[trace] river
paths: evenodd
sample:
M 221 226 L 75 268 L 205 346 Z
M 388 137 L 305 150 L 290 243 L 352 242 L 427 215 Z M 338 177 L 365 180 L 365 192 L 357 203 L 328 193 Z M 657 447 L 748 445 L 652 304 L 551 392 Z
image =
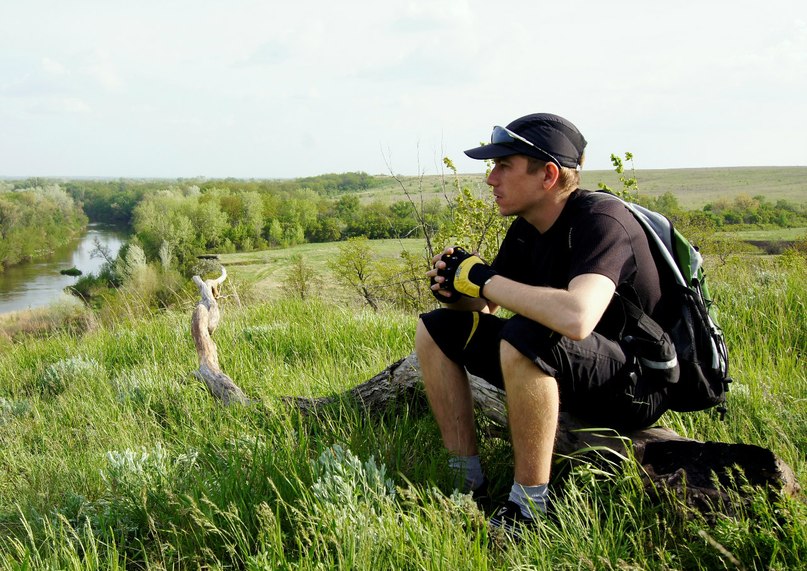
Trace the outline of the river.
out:
M 60 272 L 74 267 L 81 270 L 83 274 L 96 273 L 104 262 L 103 258 L 92 255 L 97 240 L 108 249 L 111 255 L 115 256 L 128 235 L 119 227 L 94 223 L 89 225 L 88 229 L 79 242 L 58 250 L 46 259 L 26 263 L 10 267 L 0 274 L 0 314 L 46 306 L 57 301 L 72 297 L 63 292 L 64 288 L 74 284 L 79 278 L 60 274 Z

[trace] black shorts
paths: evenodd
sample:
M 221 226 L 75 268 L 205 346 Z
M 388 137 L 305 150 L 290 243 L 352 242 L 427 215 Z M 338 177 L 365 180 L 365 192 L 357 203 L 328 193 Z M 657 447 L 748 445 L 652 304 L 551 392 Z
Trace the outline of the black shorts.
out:
M 620 343 L 595 333 L 580 341 L 574 341 L 520 315 L 507 319 L 484 313 L 441 308 L 420 316 L 432 338 L 448 358 L 464 367 L 471 373 L 500 388 L 504 388 L 499 356 L 501 340 L 505 340 L 558 382 L 562 409 L 588 422 L 621 430 L 630 430 L 651 426 L 667 409 L 666 389 L 637 377 L 633 358 L 625 352 Z

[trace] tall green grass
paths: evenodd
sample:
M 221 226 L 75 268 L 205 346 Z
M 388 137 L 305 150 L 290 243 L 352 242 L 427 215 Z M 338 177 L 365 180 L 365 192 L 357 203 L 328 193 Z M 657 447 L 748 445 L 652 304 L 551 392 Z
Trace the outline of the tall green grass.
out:
M 282 300 L 242 308 L 223 300 L 223 320 L 215 335 L 222 367 L 254 401 L 250 406 L 222 407 L 191 374 L 198 365 L 190 331 L 190 312 L 165 313 L 147 321 L 119 324 L 79 336 L 57 331 L 48 338 L 30 336 L 3 345 L 0 368 L 0 569 L 172 569 L 176 568 L 345 569 L 715 569 L 742 566 L 749 569 L 796 569 L 807 556 L 807 510 L 803 501 L 749 489 L 732 503 L 735 515 L 707 517 L 690 511 L 673 498 L 652 499 L 643 489 L 637 465 L 583 462 L 555 485 L 557 516 L 518 544 L 491 532 L 469 497 L 455 494 L 436 426 L 415 404 L 369 419 L 357 405 L 341 401 L 305 418 L 282 401 L 284 395 L 324 396 L 339 393 L 369 378 L 412 350 L 416 316 L 389 311 L 375 313 L 350 305 Z M 735 382 L 725 423 L 710 413 L 666 414 L 662 422 L 689 436 L 707 440 L 754 443 L 770 448 L 793 467 L 802 481 L 807 473 L 807 394 L 805 374 L 805 261 L 795 255 L 751 262 L 734 260 L 711 275 L 730 349 Z M 483 437 L 482 455 L 498 497 L 506 494 L 511 478 L 512 451 L 505 440 Z

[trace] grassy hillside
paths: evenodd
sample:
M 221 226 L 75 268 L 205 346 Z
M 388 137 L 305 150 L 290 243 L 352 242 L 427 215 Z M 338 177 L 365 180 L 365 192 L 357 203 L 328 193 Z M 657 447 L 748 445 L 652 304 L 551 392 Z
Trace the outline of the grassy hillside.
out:
M 770 201 L 785 200 L 796 203 L 804 203 L 807 199 L 807 167 L 739 167 L 733 168 L 671 169 L 639 170 L 635 173 L 639 183 L 640 193 L 655 197 L 669 191 L 677 197 L 682 207 L 689 209 L 700 209 L 706 204 L 722 198 L 730 199 L 741 194 L 750 196 L 763 195 Z M 361 194 L 364 199 L 399 200 L 406 198 L 400 184 L 415 196 L 422 188 L 424 195 L 440 197 L 445 189 L 450 193 L 456 181 L 451 174 L 444 177 L 433 175 L 421 177 L 401 177 L 399 182 L 387 176 L 383 185 Z M 598 182 L 602 182 L 615 189 L 622 188 L 617 174 L 611 170 L 587 171 L 582 170 L 582 187 L 596 190 Z M 484 174 L 463 174 L 459 176 L 460 184 L 485 193 L 488 187 L 484 184 Z
M 367 419 L 360 408 L 343 402 L 311 418 L 300 417 L 279 398 L 284 395 L 318 396 L 338 393 L 367 379 L 412 350 L 416 315 L 389 310 L 373 313 L 348 296 L 338 302 L 324 289 L 319 298 L 302 303 L 275 292 L 272 301 L 248 305 L 231 296 L 222 299 L 223 320 L 215 335 L 222 367 L 255 401 L 248 407 L 224 407 L 210 397 L 192 373 L 198 364 L 189 331 L 192 305 L 147 318 L 85 329 L 86 333 L 54 332 L 0 341 L 0 569 L 501 569 L 715 569 L 735 567 L 732 559 L 747 569 L 800 569 L 807 556 L 807 504 L 762 491 L 747 491 L 731 503 L 733 515 L 706 518 L 671 499 L 649 499 L 636 466 L 605 462 L 583 463 L 553 485 L 558 515 L 519 545 L 488 531 L 484 518 L 467 496 L 455 494 L 436 426 L 430 416 L 410 407 L 377 419 Z M 713 265 L 711 275 L 731 353 L 735 382 L 725 423 L 711 413 L 665 414 L 662 423 L 687 436 L 705 440 L 752 443 L 769 448 L 793 467 L 802 484 L 807 476 L 807 373 L 804 366 L 807 287 L 805 259 L 795 254 L 773 258 L 736 259 Z M 227 257 L 231 280 L 242 284 L 279 275 L 286 251 Z M 512 452 L 506 440 L 484 437 L 482 457 L 497 496 L 506 495 L 511 478 Z M 332 252 L 311 247 L 298 250 L 319 266 Z M 400 245 L 385 243 L 379 248 L 393 255 Z
M 807 199 L 807 167 L 746 167 L 738 168 L 667 169 L 659 170 L 640 170 L 635 173 L 639 183 L 640 193 L 656 196 L 668 191 L 673 193 L 685 209 L 700 209 L 706 204 L 722 198 L 732 198 L 743 193 L 749 196 L 764 195 L 769 201 L 786 200 L 796 203 L 804 203 Z M 584 169 L 583 176 L 584 187 L 595 188 L 598 182 L 604 182 L 613 188 L 621 188 L 618 177 L 613 171 L 594 171 L 587 174 Z
M 21 315 L 0 319 L 0 565 L 0 569 L 512 569 L 801 569 L 807 557 L 807 505 L 803 496 L 793 499 L 760 489 L 734 493 L 724 516 L 691 512 L 674 498 L 649 498 L 636 465 L 609 461 L 583 462 L 552 484 L 558 516 L 518 544 L 488 531 L 483 515 L 466 496 L 455 493 L 435 423 L 421 408 L 409 407 L 372 420 L 356 405 L 343 401 L 312 417 L 302 417 L 281 399 L 287 395 L 318 396 L 338 394 L 369 378 L 412 351 L 416 315 L 388 308 L 372 313 L 355 293 L 336 284 L 327 263 L 339 253 L 337 243 L 220 256 L 229 273 L 221 301 L 223 318 L 215 336 L 222 368 L 254 400 L 250 406 L 222 407 L 192 374 L 198 363 L 190 331 L 190 315 L 198 295 L 194 290 L 183 307 L 150 316 L 134 311 L 104 324 L 88 311 L 65 307 L 31 325 Z M 807 479 L 807 370 L 803 365 L 807 348 L 807 268 L 804 257 L 792 252 L 782 256 L 728 256 L 708 260 L 711 283 L 729 346 L 734 383 L 725 422 L 712 413 L 665 414 L 660 423 L 696 439 L 751 443 L 770 449 L 793 468 L 802 486 Z M 769 198 L 804 202 L 804 168 L 772 169 L 710 169 L 638 172 L 642 192 L 663 192 L 673 183 L 683 205 L 696 208 L 714 197 L 764 194 Z M 492 438 L 482 431 L 482 459 L 497 499 L 504 499 L 512 479 L 512 451 L 506 439 Z M 320 283 L 313 300 L 294 300 L 283 288 L 295 255 L 315 270 Z M 375 255 L 394 258 L 402 249 L 422 254 L 422 240 L 371 241 Z M 803 236 L 803 228 L 732 235 L 733 240 L 796 240 Z M 439 197 L 442 191 L 440 178 L 404 179 L 411 190 Z M 363 199 L 404 197 L 397 181 L 390 180 Z M 604 170 L 585 179 L 620 185 Z M 480 175 L 462 178 L 487 193 Z

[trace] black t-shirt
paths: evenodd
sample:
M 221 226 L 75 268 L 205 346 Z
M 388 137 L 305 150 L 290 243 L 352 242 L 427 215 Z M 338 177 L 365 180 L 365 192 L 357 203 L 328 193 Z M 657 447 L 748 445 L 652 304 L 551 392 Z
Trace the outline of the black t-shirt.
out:
M 661 296 L 658 273 L 644 231 L 634 217 L 619 201 L 595 196 L 591 192 L 578 189 L 571 194 L 561 214 L 552 227 L 542 234 L 525 220 L 519 217 L 512 223 L 493 263 L 494 268 L 503 276 L 525 284 L 565 289 L 573 278 L 582 274 L 593 273 L 604 275 L 613 281 L 619 293 L 629 298 L 651 316 Z M 617 336 L 624 323 L 624 318 L 620 303 L 613 301 L 594 330 L 609 337 Z

